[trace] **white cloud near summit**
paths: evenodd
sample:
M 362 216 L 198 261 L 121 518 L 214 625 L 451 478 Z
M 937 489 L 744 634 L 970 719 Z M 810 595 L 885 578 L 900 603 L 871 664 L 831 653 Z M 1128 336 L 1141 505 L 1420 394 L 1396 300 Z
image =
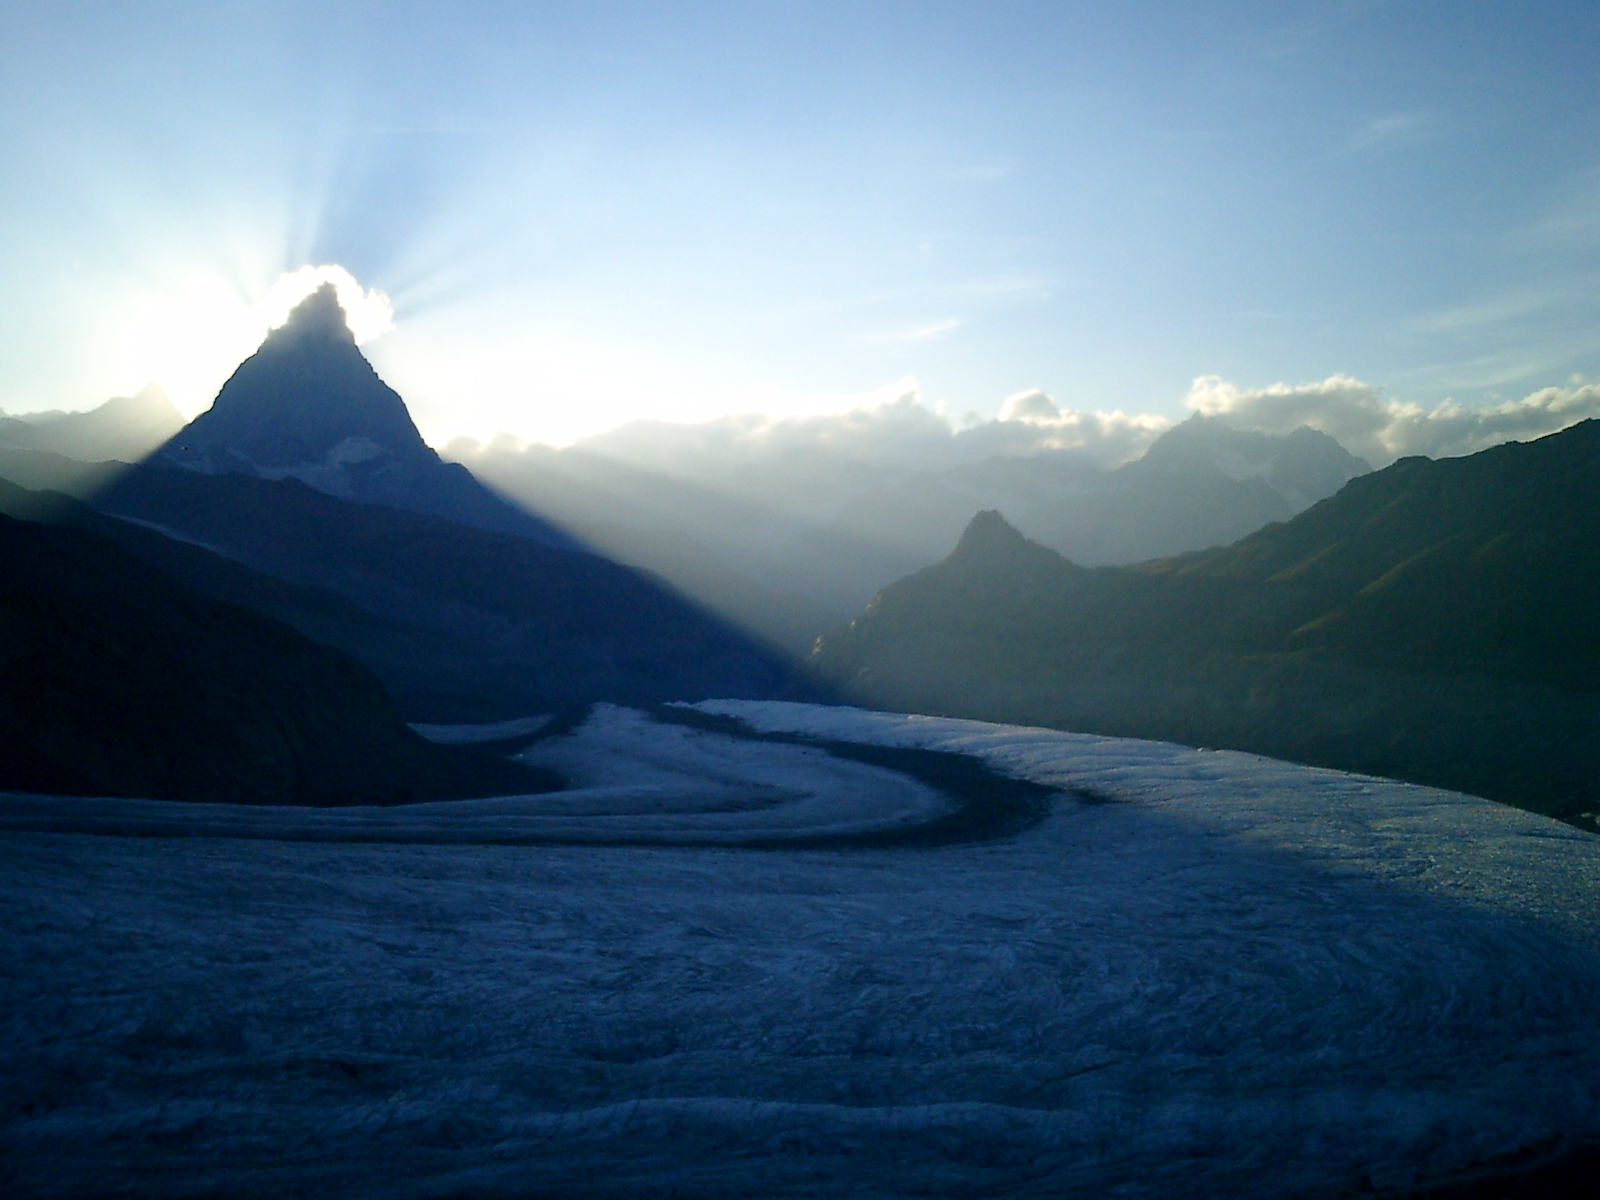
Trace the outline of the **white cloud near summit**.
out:
M 287 320 L 289 312 L 303 299 L 325 283 L 332 283 L 352 334 L 358 344 L 364 344 L 394 329 L 394 312 L 389 297 L 379 289 L 364 289 L 348 270 L 338 264 L 305 265 L 295 271 L 282 274 L 258 307 L 264 316 L 269 327 L 276 328 Z
M 1319 383 L 1243 389 L 1215 375 L 1195 378 L 1185 402 L 1191 410 L 1241 428 L 1283 435 L 1304 424 L 1331 436 L 1378 468 L 1404 456 L 1450 457 L 1470 454 L 1507 441 L 1535 439 L 1600 414 L 1600 384 L 1542 388 L 1518 400 L 1491 406 L 1469 407 L 1448 400 L 1431 409 L 1381 396 L 1376 388 L 1351 376 L 1335 375 Z
M 1001 408 L 998 420 L 974 427 L 961 435 L 1026 446 L 993 453 L 1025 454 L 1056 450 L 1075 450 L 1107 468 L 1138 458 L 1151 443 L 1174 424 L 1170 419 L 1150 414 L 1127 414 L 1120 410 L 1084 412 L 1060 408 L 1047 393 L 1036 389 L 1010 395 Z

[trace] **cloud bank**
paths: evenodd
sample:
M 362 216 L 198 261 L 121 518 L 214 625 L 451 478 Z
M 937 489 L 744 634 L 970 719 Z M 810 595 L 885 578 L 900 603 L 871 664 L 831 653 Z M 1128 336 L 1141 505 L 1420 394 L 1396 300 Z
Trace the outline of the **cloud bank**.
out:
M 1381 396 L 1376 388 L 1351 376 L 1335 375 L 1319 383 L 1242 389 L 1216 376 L 1201 376 L 1193 382 L 1185 403 L 1193 411 L 1243 429 L 1283 435 L 1304 424 L 1332 436 L 1351 451 L 1379 467 L 1405 456 L 1451 457 L 1470 454 L 1507 441 L 1535 439 L 1600 414 L 1600 384 L 1542 388 L 1521 399 L 1487 407 L 1470 407 L 1447 401 L 1431 409 Z
M 691 425 L 652 421 L 633 422 L 576 443 L 582 449 L 654 469 L 700 470 L 699 464 L 714 464 L 718 469 L 808 458 L 855 461 L 912 470 L 938 470 L 999 456 L 1024 456 L 1065 451 L 1093 466 L 1110 468 L 1137 457 L 1174 422 L 1159 416 L 1064 410 L 1040 390 L 1011 396 L 998 418 L 964 425 L 925 405 L 915 384 L 878 404 L 841 413 L 788 417 L 738 413 Z
M 348 325 L 358 344 L 364 344 L 393 329 L 393 309 L 389 296 L 376 288 L 364 289 L 348 270 L 338 264 L 305 265 L 295 271 L 282 274 L 259 306 L 270 328 L 281 326 L 298 303 L 325 283 L 333 283 Z
M 1174 421 L 1161 415 L 1065 409 L 1040 389 L 1021 392 L 1007 398 L 996 419 L 959 421 L 924 402 L 914 380 L 907 380 L 880 400 L 837 413 L 780 417 L 757 413 L 732 414 L 701 422 L 635 421 L 577 441 L 573 448 L 647 469 L 694 479 L 759 470 L 791 473 L 822 462 L 864 464 L 901 471 L 939 471 L 1000 457 L 1060 454 L 1087 468 L 1110 469 L 1138 458 Z M 1336 375 L 1317 383 L 1242 388 L 1216 375 L 1195 378 L 1184 401 L 1190 411 L 1242 430 L 1284 435 L 1303 425 L 1324 432 L 1378 468 L 1404 456 L 1450 457 L 1473 453 L 1506 441 L 1538 438 L 1600 414 L 1600 384 L 1574 379 L 1570 386 L 1542 388 L 1518 400 L 1476 408 L 1447 401 L 1430 409 L 1381 395 L 1379 389 L 1352 376 Z M 469 439 L 460 439 L 452 453 L 470 454 L 480 447 Z M 513 451 L 526 443 L 504 436 L 495 448 Z

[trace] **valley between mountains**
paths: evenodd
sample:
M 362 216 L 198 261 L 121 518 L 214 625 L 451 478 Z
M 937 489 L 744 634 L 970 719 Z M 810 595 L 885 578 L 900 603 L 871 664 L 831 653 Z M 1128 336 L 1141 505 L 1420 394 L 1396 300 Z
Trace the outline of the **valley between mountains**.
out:
M 1600 423 L 1454 460 L 1404 459 L 1376 472 L 1312 429 L 1273 439 L 1196 417 L 1114 472 L 1043 455 L 922 471 L 794 453 L 757 504 L 748 463 L 714 471 L 686 448 L 671 471 L 628 449 L 639 430 L 568 451 L 475 447 L 442 459 L 357 348 L 331 287 L 310 295 L 187 426 L 152 390 L 91 413 L 0 426 L 0 626 L 0 1181 L 15 1196 L 1355 1196 L 1582 1195 L 1600 1146 L 1600 639 L 1592 621 L 1600 593 Z

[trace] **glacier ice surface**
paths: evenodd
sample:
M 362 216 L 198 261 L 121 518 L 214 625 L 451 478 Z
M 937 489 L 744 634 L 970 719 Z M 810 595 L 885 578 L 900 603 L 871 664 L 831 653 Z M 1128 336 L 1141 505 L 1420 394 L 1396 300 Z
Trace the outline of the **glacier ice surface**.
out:
M 451 845 L 449 806 L 415 806 L 408 841 L 285 840 L 314 810 L 288 811 L 240 836 L 202 822 L 140 838 L 39 831 L 4 815 L 40 811 L 37 797 L 0 802 L 0 1053 L 4 1059 L 0 1154 L 9 1194 L 684 1195 L 1314 1196 L 1410 1186 L 1526 1146 L 1600 1136 L 1600 838 L 1470 797 L 1230 753 L 993 725 L 798 705 L 728 701 L 699 706 L 766 730 L 977 755 L 996 770 L 1064 789 L 1045 822 L 1011 839 L 934 848 L 762 850 L 690 845 Z M 808 747 L 737 741 L 610 710 L 569 737 L 538 743 L 534 757 L 575 777 L 565 810 L 528 815 L 528 797 L 499 802 L 509 817 L 691 832 L 705 822 L 900 820 L 939 801 L 903 777 L 900 797 L 863 816 L 876 786 Z

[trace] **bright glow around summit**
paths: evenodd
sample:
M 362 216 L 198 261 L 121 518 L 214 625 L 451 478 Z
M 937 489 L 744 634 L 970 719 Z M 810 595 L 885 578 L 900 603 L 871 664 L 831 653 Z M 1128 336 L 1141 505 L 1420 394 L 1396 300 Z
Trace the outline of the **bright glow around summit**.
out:
M 346 268 L 332 264 L 307 266 L 281 276 L 255 310 L 265 318 L 268 328 L 276 328 L 284 323 L 293 308 L 325 283 L 334 284 L 338 300 L 344 311 L 346 321 L 358 345 L 365 344 L 394 328 L 393 309 L 388 297 L 377 289 L 363 289 Z
M 1039 389 L 1063 410 L 1182 419 L 1192 380 L 1217 377 L 1245 392 L 1352 377 L 1402 405 L 1492 408 L 1600 371 L 1600 78 L 1594 5 L 1155 3 L 884 5 L 461 3 L 445 7 L 283 0 L 80 8 L 26 1 L 0 11 L 0 159 L 7 167 L 0 205 L 0 410 L 85 409 L 156 378 L 186 412 L 199 411 L 301 288 L 333 278 L 363 347 L 436 444 L 456 433 L 564 440 L 633 419 L 696 420 L 760 404 L 769 416 L 819 411 L 914 377 L 927 405 L 990 419 L 1010 395 Z
M 363 288 L 349 271 L 337 264 L 321 264 L 282 273 L 254 299 L 218 276 L 201 274 L 176 287 L 142 297 L 132 307 L 118 339 L 128 378 L 157 380 L 187 416 L 203 411 L 235 368 L 257 348 L 270 330 L 284 323 L 293 307 L 325 282 L 332 282 L 357 344 L 368 344 L 394 327 L 393 308 L 384 292 Z

